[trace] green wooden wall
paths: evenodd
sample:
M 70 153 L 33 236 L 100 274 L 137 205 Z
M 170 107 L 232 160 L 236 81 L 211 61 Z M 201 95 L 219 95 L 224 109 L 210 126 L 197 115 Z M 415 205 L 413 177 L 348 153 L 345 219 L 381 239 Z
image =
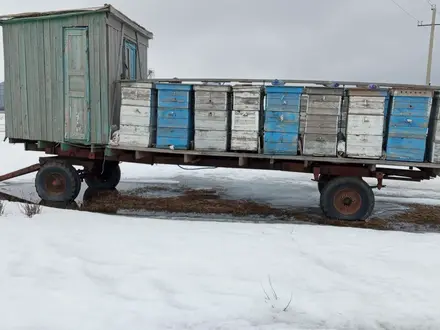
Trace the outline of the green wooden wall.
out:
M 82 26 L 89 26 L 89 57 L 91 116 L 91 144 L 107 144 L 109 137 L 109 92 L 106 20 L 106 13 L 95 13 L 76 16 L 72 16 L 49 19 L 41 19 L 25 20 L 14 23 L 4 23 L 3 28 L 5 71 L 5 94 L 6 136 L 10 138 L 58 142 L 64 142 L 64 96 L 63 61 L 63 27 Z

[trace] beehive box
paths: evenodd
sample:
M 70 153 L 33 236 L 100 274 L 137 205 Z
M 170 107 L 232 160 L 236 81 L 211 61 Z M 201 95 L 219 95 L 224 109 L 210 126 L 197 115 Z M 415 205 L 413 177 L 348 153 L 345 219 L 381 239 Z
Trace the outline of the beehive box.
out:
M 262 130 L 261 124 L 262 122 L 261 118 L 263 111 L 263 86 L 235 85 L 233 88 L 233 103 L 231 125 L 231 151 L 248 151 L 255 152 L 259 151 L 261 130 Z
M 298 141 L 300 117 L 300 99 L 303 87 L 279 86 L 266 86 L 266 97 L 264 117 L 264 154 L 278 154 L 297 155 L 298 149 Z
M 348 114 L 346 128 L 346 156 L 354 158 L 363 158 L 378 159 L 382 157 L 383 153 L 384 112 L 385 112 L 387 90 L 372 90 L 356 88 L 347 90 L 347 108 Z
M 194 144 L 194 150 L 228 151 L 230 144 L 231 100 L 231 86 L 219 86 L 199 85 L 194 87 L 195 94 L 194 115 L 194 125 L 195 129 Z
M 311 156 L 336 156 L 339 121 L 343 92 L 343 88 L 334 88 L 316 87 L 314 88 L 306 88 L 304 92 L 306 103 L 306 119 L 303 138 L 303 154 Z
M 153 83 L 139 82 L 121 82 L 121 107 L 120 111 L 119 140 L 112 144 L 112 148 L 119 148 L 136 150 L 138 148 L 146 148 L 151 147 L 155 144 L 156 132 L 156 119 L 157 115 L 156 96 L 156 91 Z
M 392 92 L 392 103 L 390 111 L 386 151 L 386 159 L 389 160 L 415 162 L 423 162 L 425 158 L 427 138 L 432 102 L 433 92 L 428 90 L 400 89 L 394 89 Z
M 156 84 L 158 92 L 158 103 L 156 148 L 167 148 L 179 150 L 187 150 L 191 148 L 194 137 L 193 97 L 193 85 L 173 83 Z

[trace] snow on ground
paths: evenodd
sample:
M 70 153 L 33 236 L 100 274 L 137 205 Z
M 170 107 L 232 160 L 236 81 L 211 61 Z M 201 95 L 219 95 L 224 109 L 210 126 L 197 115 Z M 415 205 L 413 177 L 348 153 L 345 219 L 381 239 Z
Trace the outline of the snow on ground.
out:
M 25 218 L 14 203 L 7 203 L 5 213 L 0 219 L 0 330 L 119 329 L 430 329 L 440 329 L 440 315 L 437 307 L 440 303 L 440 237 L 436 234 L 415 234 L 317 226 L 254 224 L 178 221 L 100 215 L 47 208 L 31 219 Z M 123 180 L 127 183 L 175 182 L 192 184 L 196 181 L 235 187 L 229 194 L 249 194 L 253 199 L 265 198 L 276 203 L 317 203 L 316 183 L 310 181 L 310 176 L 288 173 L 219 169 L 188 172 L 175 166 L 151 166 L 122 164 Z M 438 180 L 414 184 L 391 182 L 389 188 L 377 193 L 378 199 L 390 199 L 396 203 L 417 197 L 433 203 L 440 197 Z M 35 163 L 42 153 L 24 152 L 22 146 L 0 143 L 2 173 Z M 35 173 L 0 184 L 3 190 L 21 183 L 31 186 Z M 276 192 L 283 197 L 267 196 Z M 278 298 L 274 298 L 270 281 Z
M 83 212 L 79 218 L 76 212 L 44 208 L 42 213 L 30 219 L 22 217 L 15 204 L 7 203 L 5 215 L 0 218 L 0 329 L 90 330 L 105 329 L 340 329 L 440 329 L 440 315 L 437 307 L 440 303 L 440 237 L 435 234 L 412 234 L 301 225 L 264 225 L 174 221 L 97 215 Z M 274 298 L 270 281 L 278 298 Z

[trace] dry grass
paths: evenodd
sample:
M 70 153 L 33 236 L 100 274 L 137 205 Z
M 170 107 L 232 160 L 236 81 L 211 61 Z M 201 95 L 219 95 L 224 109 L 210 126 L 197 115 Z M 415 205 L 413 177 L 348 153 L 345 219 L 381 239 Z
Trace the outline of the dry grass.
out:
M 37 214 L 40 214 L 41 212 L 41 205 L 32 203 L 20 203 L 19 206 L 21 212 L 25 215 L 30 218 Z
M 415 204 L 408 204 L 409 210 L 401 213 L 397 216 L 393 216 L 393 220 L 411 224 L 422 225 L 436 225 L 440 226 L 440 206 L 436 206 Z
M 361 221 L 357 222 L 340 221 L 327 219 L 321 215 L 319 210 L 301 209 L 282 209 L 273 207 L 270 205 L 247 200 L 240 200 L 222 199 L 215 190 L 197 190 L 187 189 L 181 196 L 163 197 L 144 197 L 129 195 L 122 195 L 115 192 L 104 191 L 96 193 L 92 200 L 83 203 L 81 210 L 100 213 L 115 214 L 119 209 L 157 212 L 178 213 L 215 214 L 230 215 L 240 217 L 249 216 L 268 217 L 272 217 L 279 221 L 285 222 L 294 220 L 336 226 L 341 226 L 363 228 L 388 229 L 386 221 L 376 219 L 366 222 Z
M 109 191 L 96 192 L 92 200 L 83 203 L 81 210 L 101 213 L 114 214 L 120 209 L 156 212 L 230 215 L 240 217 L 248 216 L 271 217 L 278 221 L 286 222 L 295 220 L 325 225 L 344 227 L 350 227 L 381 230 L 394 230 L 404 224 L 421 228 L 427 226 L 440 230 L 440 206 L 408 205 L 410 210 L 388 218 L 373 218 L 367 221 L 349 221 L 329 220 L 321 215 L 320 210 L 300 209 L 285 209 L 275 208 L 270 205 L 247 200 L 234 200 L 221 198 L 215 190 L 209 189 L 194 190 L 186 189 L 181 196 L 161 197 L 143 197 L 132 195 L 125 195 Z
M 120 209 L 142 210 L 158 212 L 181 213 L 190 213 L 229 214 L 237 216 L 259 215 L 268 216 L 272 215 L 277 216 L 284 216 L 289 215 L 285 212 L 267 205 L 245 200 L 235 200 L 221 199 L 217 194 L 215 190 L 197 190 L 187 189 L 181 196 L 165 197 L 144 197 L 129 195 L 122 195 L 112 192 L 99 192 L 94 196 L 92 200 L 83 202 L 81 209 L 87 211 L 105 213 L 115 213 Z
M 19 203 L 21 212 L 29 217 L 41 213 L 41 205 L 59 208 L 76 209 L 85 211 L 109 214 L 115 214 L 120 210 L 189 214 L 207 214 L 230 215 L 238 217 L 248 217 L 247 221 L 253 221 L 249 217 L 255 216 L 255 222 L 265 221 L 270 222 L 286 222 L 299 221 L 331 226 L 348 227 L 382 230 L 440 231 L 440 206 L 435 206 L 412 204 L 408 205 L 408 210 L 389 217 L 382 218 L 378 217 L 365 221 L 346 221 L 330 220 L 324 217 L 318 208 L 291 209 L 291 208 L 280 209 L 267 204 L 246 200 L 223 199 L 215 189 L 182 189 L 174 187 L 145 187 L 121 194 L 116 191 L 95 191 L 80 205 L 58 205 L 61 203 L 40 203 L 40 205 L 12 196 L 0 192 L 0 215 L 4 213 L 4 204 L 1 200 L 7 200 Z M 174 193 L 181 192 L 180 196 L 158 197 L 147 197 L 137 196 L 135 192 L 147 193 L 156 191 L 162 191 Z
M 415 204 L 407 204 L 408 210 L 399 213 L 389 217 L 385 218 L 374 217 L 365 222 L 336 221 L 326 220 L 322 223 L 339 226 L 386 230 L 393 230 L 405 228 L 411 228 L 415 230 L 419 229 L 423 230 L 428 227 L 436 231 L 440 231 L 440 206 L 434 206 Z

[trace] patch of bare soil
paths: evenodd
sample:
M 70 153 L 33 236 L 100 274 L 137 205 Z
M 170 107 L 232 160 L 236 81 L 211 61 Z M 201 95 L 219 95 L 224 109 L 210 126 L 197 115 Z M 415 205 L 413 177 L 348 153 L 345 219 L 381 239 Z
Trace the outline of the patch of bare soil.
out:
M 296 221 L 335 226 L 390 230 L 394 229 L 389 220 L 377 218 L 366 221 L 350 221 L 330 220 L 322 216 L 319 209 L 315 210 L 305 209 L 284 209 L 276 208 L 270 205 L 247 200 L 239 200 L 223 199 L 215 190 L 209 189 L 202 189 L 198 190 L 190 189 L 185 189 L 182 194 L 178 196 L 162 197 L 143 197 L 130 194 L 121 194 L 115 191 L 95 191 L 92 197 L 83 203 L 79 208 L 84 211 L 95 212 L 110 214 L 115 214 L 120 210 L 134 210 L 141 211 L 194 214 L 215 214 L 230 215 L 238 217 L 252 216 L 265 217 L 272 217 L 268 222 L 289 222 Z M 411 212 L 406 212 L 405 217 L 411 219 Z
M 425 205 L 415 204 L 410 204 L 408 210 L 401 213 L 392 217 L 391 217 L 390 221 L 398 222 L 403 223 L 415 225 L 436 227 L 440 228 L 440 206 Z
M 119 209 L 134 210 L 141 210 L 158 212 L 181 213 L 216 214 L 228 214 L 236 216 L 261 215 L 266 215 L 285 216 L 286 212 L 283 210 L 275 209 L 269 205 L 261 204 L 252 201 L 244 200 L 234 200 L 222 199 L 215 190 L 207 189 L 194 190 L 192 189 L 186 189 L 180 196 L 160 197 L 145 197 L 130 195 L 126 195 L 107 191 L 97 192 L 91 199 L 83 202 L 81 209 L 86 211 L 115 214 Z
M 398 213 L 394 215 L 383 218 L 378 217 L 374 217 L 365 222 L 329 220 L 322 217 L 323 220 L 318 221 L 318 223 L 336 226 L 364 228 L 368 229 L 385 230 L 401 230 L 413 232 L 423 232 L 427 231 L 434 232 L 440 232 L 440 206 L 434 206 L 415 204 L 409 204 L 407 210 Z

